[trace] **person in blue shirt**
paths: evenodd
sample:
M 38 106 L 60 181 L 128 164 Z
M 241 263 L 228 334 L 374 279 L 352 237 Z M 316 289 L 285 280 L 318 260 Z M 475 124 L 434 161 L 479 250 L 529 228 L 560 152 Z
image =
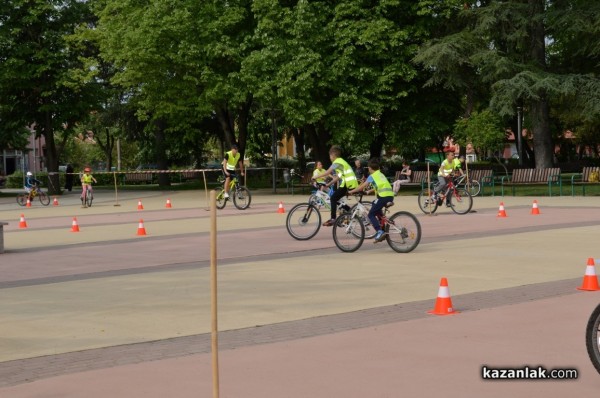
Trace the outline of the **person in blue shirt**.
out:
M 28 195 L 29 200 L 31 201 L 33 192 L 37 190 L 38 186 L 41 185 L 41 181 L 38 180 L 34 178 L 32 173 L 27 171 L 26 176 L 25 183 L 24 187 Z

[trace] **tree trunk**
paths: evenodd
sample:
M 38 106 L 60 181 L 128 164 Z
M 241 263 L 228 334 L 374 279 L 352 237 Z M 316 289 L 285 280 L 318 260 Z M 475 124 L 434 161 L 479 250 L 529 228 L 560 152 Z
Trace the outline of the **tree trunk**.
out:
M 240 153 L 240 159 L 243 161 L 245 155 L 245 151 L 246 143 L 248 135 L 248 125 L 250 110 L 252 103 L 253 99 L 252 95 L 248 95 L 246 101 L 240 108 L 237 126 L 238 124 L 238 149 Z
M 155 142 L 156 154 L 157 166 L 159 170 L 168 170 L 168 161 L 166 151 L 165 133 L 164 132 L 165 128 L 165 124 L 163 120 L 159 120 L 155 122 Z M 165 187 L 170 186 L 170 175 L 167 173 L 158 173 L 158 185 L 161 187 Z
M 44 125 L 41 134 L 45 137 L 46 157 L 46 165 L 49 179 L 48 186 L 48 194 L 53 195 L 62 193 L 61 192 L 58 171 L 58 156 L 55 143 L 52 117 L 50 113 L 46 112 L 44 116 Z
M 304 140 L 304 134 L 302 129 L 298 129 L 294 128 L 291 132 L 296 146 L 297 157 L 299 162 L 299 169 L 304 170 L 306 166 L 306 158 L 304 149 L 305 145 Z
M 222 107 L 217 107 L 216 110 L 217 118 L 222 131 L 224 135 L 224 141 L 226 148 L 224 149 L 229 150 L 232 144 L 236 143 L 235 131 L 234 126 L 234 121 L 232 116 L 229 111 L 228 107 L 224 106 Z
M 304 125 L 304 129 L 306 133 L 312 149 L 312 157 L 314 161 L 321 161 L 325 167 L 329 167 L 331 163 L 329 156 L 329 142 L 331 138 L 331 134 L 323 128 L 324 129 L 318 129 L 314 124 Z

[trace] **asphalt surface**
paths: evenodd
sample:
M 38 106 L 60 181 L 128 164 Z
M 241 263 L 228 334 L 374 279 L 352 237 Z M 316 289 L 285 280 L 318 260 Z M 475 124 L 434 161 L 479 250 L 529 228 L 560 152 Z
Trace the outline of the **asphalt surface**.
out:
M 284 227 L 288 209 L 306 197 L 255 192 L 250 210 L 238 211 L 230 204 L 218 213 L 218 296 L 220 396 L 229 397 L 367 397 L 428 396 L 439 394 L 452 397 L 526 395 L 551 397 L 598 392 L 600 378 L 587 357 L 583 335 L 588 316 L 600 301 L 600 293 L 579 291 L 588 258 L 599 258 L 600 197 L 476 197 L 473 213 L 459 217 L 443 207 L 435 217 L 421 214 L 414 196 L 397 197 L 394 208 L 416 213 L 424 229 L 420 246 L 410 254 L 397 254 L 384 243 L 366 242 L 355 254 L 341 253 L 332 242 L 331 230 L 324 227 L 309 241 L 292 240 Z M 0 221 L 10 222 L 4 229 L 5 254 L 0 254 L 0 319 L 0 397 L 192 397 L 212 395 L 210 284 L 210 216 L 205 192 L 98 192 L 93 207 L 81 209 L 77 193 L 59 197 L 60 206 L 21 208 L 10 198 L 0 198 Z M 489 381 L 481 378 L 483 367 L 536 367 L 578 369 L 578 379 L 555 381 Z M 460 313 L 446 318 L 426 314 L 434 305 L 441 277 L 447 277 L 453 303 Z M 505 205 L 508 218 L 497 218 L 499 202 Z M 538 201 L 541 215 L 530 215 L 533 199 Z M 148 235 L 135 235 L 142 218 Z M 77 218 L 81 232 L 71 232 L 73 216 Z M 28 229 L 18 228 L 21 213 L 27 219 Z M 278 202 L 284 203 L 286 214 L 277 214 Z M 174 208 L 164 208 L 168 197 Z M 136 210 L 141 199 L 145 210 Z

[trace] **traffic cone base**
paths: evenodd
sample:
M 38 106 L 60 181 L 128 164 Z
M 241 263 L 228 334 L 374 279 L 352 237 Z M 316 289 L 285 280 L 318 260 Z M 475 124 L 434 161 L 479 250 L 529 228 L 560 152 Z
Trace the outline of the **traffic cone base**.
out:
M 283 204 L 280 200 L 277 213 L 281 214 L 285 213 L 285 210 L 283 206 Z
M 73 217 L 72 224 L 71 232 L 80 232 L 80 230 L 77 221 L 76 217 Z
M 451 315 L 459 313 L 459 311 L 456 311 L 453 307 L 446 278 L 442 278 L 440 284 L 438 294 L 435 305 L 433 310 L 427 312 L 430 314 L 439 315 Z
M 593 258 L 588 258 L 585 275 L 584 276 L 582 285 L 576 289 L 580 290 L 591 291 L 596 291 L 600 290 L 600 286 L 598 280 L 595 270 L 595 262 Z
M 31 202 L 29 198 L 28 198 L 26 203 L 26 207 L 31 207 Z
M 139 236 L 143 236 L 147 235 L 146 232 L 143 222 L 143 219 L 140 219 L 138 226 L 137 235 Z
M 20 217 L 19 228 L 28 228 L 27 223 L 25 219 L 24 214 L 21 214 Z
M 54 197 L 53 202 L 53 206 L 59 206 L 59 203 L 56 197 Z
M 539 209 L 537 200 L 534 200 L 533 203 L 531 211 L 532 216 L 533 215 L 537 215 L 541 214 Z
M 167 199 L 166 203 L 165 208 L 172 208 L 172 205 L 170 199 Z
M 504 204 L 502 201 L 499 206 L 499 209 L 497 217 L 502 218 L 508 217 L 507 216 L 504 206 Z

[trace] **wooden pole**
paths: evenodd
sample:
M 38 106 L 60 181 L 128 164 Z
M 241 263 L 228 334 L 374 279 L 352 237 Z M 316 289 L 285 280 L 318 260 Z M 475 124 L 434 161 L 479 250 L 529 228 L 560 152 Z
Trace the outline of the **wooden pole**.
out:
M 210 195 L 211 218 L 210 252 L 211 256 L 211 330 L 212 352 L 213 389 L 213 398 L 219 398 L 219 377 L 218 354 L 218 330 L 217 307 L 217 241 L 216 198 L 216 192 L 213 190 Z
M 115 191 L 115 202 L 114 206 L 120 206 L 119 202 L 118 201 L 118 190 L 117 183 L 116 172 L 113 172 L 114 179 Z
M 211 206 L 209 202 L 207 182 L 206 181 L 205 171 L 203 169 L 202 171 L 205 188 L 205 192 L 206 200 L 207 201 L 205 210 L 207 210 L 207 211 L 211 209 Z M 216 203 L 216 199 L 212 201 Z
M 427 178 L 428 196 L 428 200 L 431 200 L 431 182 L 430 167 L 429 162 L 426 162 L 427 170 Z M 431 210 L 432 204 L 430 203 L 428 207 L 429 211 L 429 216 L 433 215 L 432 214 Z

